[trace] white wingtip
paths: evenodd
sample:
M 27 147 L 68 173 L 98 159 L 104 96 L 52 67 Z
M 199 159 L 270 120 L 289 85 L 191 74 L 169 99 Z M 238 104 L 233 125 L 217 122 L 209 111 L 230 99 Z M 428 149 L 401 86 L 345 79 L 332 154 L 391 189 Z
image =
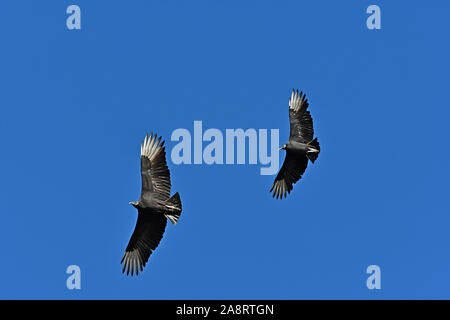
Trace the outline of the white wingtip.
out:
M 297 91 L 293 90 L 291 96 L 289 103 L 289 107 L 296 112 L 298 112 L 301 107 L 307 102 L 306 96 L 301 90 L 299 94 L 299 90 L 297 88 Z
M 157 155 L 158 155 L 164 143 L 164 140 L 161 144 L 161 137 L 159 137 L 157 141 L 157 134 L 150 133 L 150 137 L 147 133 L 141 145 L 141 156 L 145 156 L 151 160 Z

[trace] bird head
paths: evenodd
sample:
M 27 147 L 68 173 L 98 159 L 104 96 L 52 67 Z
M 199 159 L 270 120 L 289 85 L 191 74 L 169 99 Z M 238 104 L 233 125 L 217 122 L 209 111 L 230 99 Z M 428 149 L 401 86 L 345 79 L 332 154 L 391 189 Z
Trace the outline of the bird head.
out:
M 132 201 L 134 202 L 129 202 L 129 204 L 137 208 L 139 204 L 139 202 L 137 201 Z
M 283 146 L 281 146 L 279 150 L 285 150 L 287 146 L 285 143 Z

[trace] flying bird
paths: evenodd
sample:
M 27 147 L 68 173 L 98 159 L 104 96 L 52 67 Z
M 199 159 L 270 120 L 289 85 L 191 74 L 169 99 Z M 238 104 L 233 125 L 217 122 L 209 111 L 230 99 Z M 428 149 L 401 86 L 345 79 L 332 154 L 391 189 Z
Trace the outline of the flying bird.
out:
M 286 151 L 286 156 L 283 164 L 278 174 L 275 179 L 270 192 L 273 192 L 273 197 L 280 198 L 286 197 L 289 192 L 293 189 L 293 185 L 301 178 L 306 169 L 308 164 L 308 160 L 314 163 L 320 152 L 320 146 L 318 140 L 314 136 L 313 122 L 309 111 L 307 110 L 309 105 L 304 93 L 293 90 L 291 96 L 289 103 L 290 136 L 288 142 L 280 148 Z
M 175 225 L 178 221 L 182 210 L 181 201 L 178 192 L 170 198 L 171 187 L 170 172 L 167 166 L 164 141 L 161 144 L 161 137 L 157 138 L 157 135 L 152 133 L 149 137 L 147 134 L 141 146 L 141 167 L 142 189 L 139 201 L 130 202 L 138 211 L 138 216 L 135 228 L 121 261 L 123 264 L 122 272 L 124 272 L 138 275 L 139 270 L 142 272 L 151 254 L 158 246 L 163 236 L 168 219 Z

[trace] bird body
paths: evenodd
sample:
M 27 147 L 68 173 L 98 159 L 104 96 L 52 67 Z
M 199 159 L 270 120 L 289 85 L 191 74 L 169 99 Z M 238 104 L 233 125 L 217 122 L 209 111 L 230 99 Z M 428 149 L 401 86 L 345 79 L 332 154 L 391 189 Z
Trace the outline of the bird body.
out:
M 273 197 L 280 198 L 286 197 L 289 192 L 293 189 L 293 185 L 301 178 L 307 167 L 309 160 L 314 163 L 320 152 L 320 146 L 318 140 L 314 136 L 313 122 L 309 111 L 307 110 L 309 105 L 305 95 L 301 92 L 293 90 L 289 103 L 290 135 L 289 141 L 279 149 L 286 150 L 286 155 L 285 160 L 269 192 L 273 192 Z
M 285 146 L 287 147 L 283 148 L 287 151 L 285 152 L 291 152 L 295 154 L 304 155 L 306 155 L 307 152 L 310 148 L 308 144 L 303 143 L 295 141 L 288 141 Z
M 150 210 L 154 213 L 157 214 L 162 213 L 164 214 L 167 210 L 165 204 L 167 198 L 163 195 L 159 193 L 155 192 L 147 192 L 143 194 L 142 194 L 139 200 L 140 201 L 133 202 L 131 203 L 135 208 L 140 209 L 146 209 Z
M 147 134 L 141 147 L 141 165 L 142 187 L 141 195 L 138 201 L 130 202 L 138 211 L 138 217 L 135 229 L 132 235 L 121 262 L 123 266 L 122 272 L 125 272 L 138 275 L 139 271 L 143 271 L 143 268 L 146 264 L 150 255 L 158 246 L 163 236 L 168 218 L 174 225 L 178 222 L 182 209 L 180 197 L 178 193 L 170 197 L 171 182 L 170 179 L 170 172 L 166 163 L 164 141 L 161 144 L 161 136 L 158 140 L 156 135 L 151 134 L 149 137 Z

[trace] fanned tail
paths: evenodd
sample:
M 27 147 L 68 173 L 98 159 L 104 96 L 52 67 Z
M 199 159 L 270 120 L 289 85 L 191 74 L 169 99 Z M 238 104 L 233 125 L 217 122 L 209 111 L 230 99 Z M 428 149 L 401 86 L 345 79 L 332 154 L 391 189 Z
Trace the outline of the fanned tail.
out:
M 309 160 L 313 163 L 314 163 L 316 159 L 317 159 L 320 152 L 320 145 L 318 141 L 317 137 L 309 143 L 308 144 L 310 147 L 308 151 L 307 152 L 307 156 Z
M 165 214 L 166 218 L 170 220 L 175 226 L 179 219 L 181 214 L 182 208 L 181 200 L 178 192 L 166 201 L 165 206 L 167 210 L 167 213 Z

